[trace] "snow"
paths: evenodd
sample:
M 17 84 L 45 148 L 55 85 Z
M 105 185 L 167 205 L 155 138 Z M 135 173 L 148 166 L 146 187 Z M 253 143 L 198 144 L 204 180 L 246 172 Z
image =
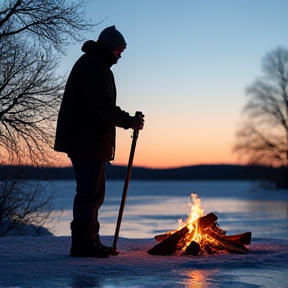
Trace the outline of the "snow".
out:
M 153 256 L 148 254 L 147 250 L 156 244 L 155 239 L 137 239 L 119 238 L 118 245 L 119 255 L 104 259 L 98 258 L 73 258 L 69 257 L 70 237 L 66 236 L 57 237 L 53 236 L 20 236 L 16 237 L 5 237 L 0 239 L 0 253 L 1 257 L 0 268 L 0 287 L 40 287 L 44 288 L 63 287 L 167 287 L 280 287 L 288 287 L 287 267 L 288 259 L 288 240 L 261 238 L 252 238 L 252 243 L 248 246 L 250 253 L 242 255 L 230 254 L 223 254 L 199 256 Z M 113 241 L 113 236 L 102 236 L 102 242 L 110 247 Z

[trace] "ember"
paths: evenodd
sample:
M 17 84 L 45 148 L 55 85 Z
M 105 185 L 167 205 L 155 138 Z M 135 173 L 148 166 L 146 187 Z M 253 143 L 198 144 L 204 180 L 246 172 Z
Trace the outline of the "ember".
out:
M 250 252 L 244 245 L 249 245 L 251 242 L 251 232 L 228 236 L 226 236 L 226 231 L 222 230 L 217 223 L 218 217 L 213 213 L 203 216 L 204 212 L 202 208 L 200 199 L 198 199 L 196 194 L 191 194 L 194 204 L 191 204 L 191 212 L 186 221 L 179 220 L 179 229 L 175 231 L 171 231 L 164 234 L 155 236 L 156 241 L 161 242 L 147 252 L 151 255 L 162 255 L 162 256 L 175 254 L 186 255 L 195 255 L 226 253 L 224 252 L 242 254 Z

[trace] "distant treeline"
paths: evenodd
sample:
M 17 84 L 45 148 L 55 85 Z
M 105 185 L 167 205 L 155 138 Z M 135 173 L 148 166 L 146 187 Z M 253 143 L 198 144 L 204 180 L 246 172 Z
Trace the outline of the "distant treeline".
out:
M 264 166 L 242 165 L 235 165 L 218 164 L 214 165 L 200 165 L 181 167 L 177 168 L 157 169 L 138 167 L 133 167 L 132 171 L 131 180 L 209 180 L 265 180 L 274 179 L 279 173 L 279 168 L 276 168 Z M 64 179 L 75 179 L 74 173 L 72 167 L 55 167 L 37 168 L 30 166 L 0 166 L 0 175 L 11 175 L 16 173 L 18 178 L 59 180 Z M 127 167 L 125 166 L 114 165 L 107 163 L 106 175 L 107 179 L 117 179 L 121 180 L 125 179 L 127 171 Z

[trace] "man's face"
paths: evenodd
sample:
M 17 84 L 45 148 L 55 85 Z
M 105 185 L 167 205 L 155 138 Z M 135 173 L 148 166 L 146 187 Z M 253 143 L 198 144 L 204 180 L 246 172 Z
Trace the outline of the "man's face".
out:
M 114 50 L 113 51 L 114 54 L 116 58 L 116 63 L 118 60 L 119 58 L 120 60 L 122 52 L 127 48 L 125 47 L 121 47 L 119 48 L 118 48 Z

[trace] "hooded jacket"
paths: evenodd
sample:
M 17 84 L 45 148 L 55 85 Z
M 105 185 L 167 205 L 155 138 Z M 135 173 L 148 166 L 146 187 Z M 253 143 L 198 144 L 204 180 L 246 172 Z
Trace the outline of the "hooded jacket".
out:
M 58 116 L 54 149 L 60 152 L 66 152 L 69 156 L 89 158 L 97 159 L 103 161 L 108 161 L 114 159 L 115 149 L 115 126 L 122 127 L 126 129 L 131 128 L 133 117 L 116 105 L 116 88 L 113 74 L 111 70 L 111 66 L 116 63 L 116 58 L 113 53 L 100 43 L 89 40 L 82 46 L 82 51 L 85 52 L 77 61 L 73 67 L 67 81 Z

